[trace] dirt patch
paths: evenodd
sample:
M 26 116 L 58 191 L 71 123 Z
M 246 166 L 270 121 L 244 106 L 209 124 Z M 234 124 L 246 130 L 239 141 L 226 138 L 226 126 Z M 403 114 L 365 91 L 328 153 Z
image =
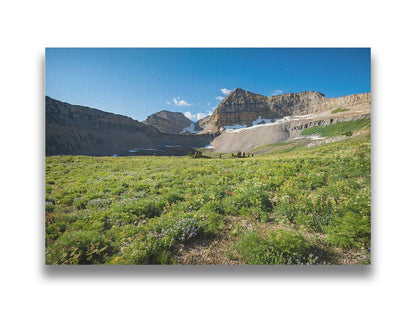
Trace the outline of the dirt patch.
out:
M 225 217 L 225 227 L 221 232 L 214 236 L 191 242 L 185 245 L 182 244 L 176 247 L 173 251 L 173 259 L 179 264 L 192 264 L 196 265 L 209 264 L 225 265 L 232 264 L 242 264 L 237 261 L 228 259 L 226 254 L 228 249 L 229 244 L 235 242 L 237 237 L 232 235 L 231 231 L 240 218 L 234 217 Z
M 261 235 L 267 236 L 270 231 L 274 231 L 279 229 L 286 230 L 299 230 L 294 225 L 279 222 L 272 213 L 270 216 L 270 222 L 260 222 L 242 217 L 230 216 L 225 217 L 225 227 L 221 232 L 214 236 L 176 246 L 172 252 L 174 261 L 179 264 L 196 265 L 214 264 L 219 265 L 236 265 L 245 263 L 238 260 L 228 258 L 227 253 L 230 245 L 236 242 L 241 234 L 250 231 L 256 231 Z M 361 250 L 342 250 L 327 243 L 323 234 L 309 232 L 303 230 L 302 232 L 305 237 L 314 247 L 313 253 L 319 256 L 319 264 L 355 265 L 364 263 L 365 256 Z

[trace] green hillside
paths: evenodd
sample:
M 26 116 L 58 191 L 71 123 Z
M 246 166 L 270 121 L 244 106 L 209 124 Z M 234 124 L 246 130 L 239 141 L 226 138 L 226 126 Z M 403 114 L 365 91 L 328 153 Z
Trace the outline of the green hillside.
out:
M 310 127 L 303 130 L 301 134 L 306 136 L 309 135 L 314 135 L 318 134 L 322 136 L 335 136 L 350 132 L 356 131 L 360 129 L 365 129 L 369 127 L 371 123 L 370 118 L 364 118 L 359 120 L 347 121 L 331 124 L 326 126 L 322 126 Z

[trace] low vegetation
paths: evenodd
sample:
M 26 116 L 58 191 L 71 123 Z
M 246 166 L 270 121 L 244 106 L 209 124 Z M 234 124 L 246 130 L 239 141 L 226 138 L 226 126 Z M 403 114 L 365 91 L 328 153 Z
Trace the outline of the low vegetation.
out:
M 351 109 L 343 108 L 338 108 L 330 112 L 333 114 L 335 114 L 341 112 L 349 111 Z
M 361 129 L 365 129 L 370 127 L 371 121 L 369 118 L 365 118 L 357 120 L 347 121 L 331 124 L 326 126 L 322 126 L 310 127 L 303 130 L 301 134 L 306 136 L 311 135 L 318 135 L 330 137 L 340 135 L 344 133 L 348 133 L 352 134 L 352 132 Z
M 310 148 L 298 144 L 295 149 L 246 157 L 225 157 L 212 159 L 208 157 L 155 157 L 151 156 L 115 157 L 59 156 L 46 157 L 45 214 L 46 264 L 154 264 L 203 263 L 208 256 L 209 263 L 282 264 L 369 264 L 371 243 L 370 178 L 371 147 L 370 134 L 356 135 L 342 141 Z M 351 131 L 358 125 L 369 125 L 368 119 L 354 122 L 308 130 L 318 134 Z M 204 257 L 185 257 L 190 253 L 205 249 Z
M 319 256 L 315 255 L 311 252 L 313 247 L 299 231 L 289 230 L 279 230 L 271 232 L 265 237 L 264 237 L 257 232 L 251 232 L 243 233 L 238 241 L 230 246 L 228 253 L 229 257 L 240 259 L 245 263 L 250 264 L 297 264 L 302 265 L 307 264 L 317 264 L 319 260 Z

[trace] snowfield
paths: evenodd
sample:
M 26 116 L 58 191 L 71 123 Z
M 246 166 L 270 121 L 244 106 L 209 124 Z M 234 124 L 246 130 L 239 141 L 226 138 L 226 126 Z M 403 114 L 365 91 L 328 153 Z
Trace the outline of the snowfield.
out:
M 241 125 L 225 126 L 223 127 L 227 130 L 224 132 L 231 133 L 238 133 L 243 132 L 257 128 L 273 126 L 284 122 L 291 121 L 306 120 L 314 118 L 317 115 L 306 115 L 302 116 L 286 116 L 280 119 L 262 119 L 260 115 L 254 122 L 253 120 L 253 126 L 248 127 L 245 125 Z

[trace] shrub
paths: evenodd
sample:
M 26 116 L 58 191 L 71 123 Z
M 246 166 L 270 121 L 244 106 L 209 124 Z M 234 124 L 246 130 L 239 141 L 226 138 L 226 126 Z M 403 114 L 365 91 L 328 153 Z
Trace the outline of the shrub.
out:
M 203 228 L 200 220 L 195 216 L 190 214 L 171 217 L 164 217 L 154 221 L 151 225 L 153 230 L 148 231 L 145 235 L 134 241 L 126 243 L 121 249 L 121 258 L 116 260 L 122 263 L 139 264 L 152 263 L 157 264 L 170 263 L 169 254 L 170 248 L 175 244 L 182 243 L 194 238 L 203 232 Z
M 199 211 L 203 219 L 203 221 L 201 224 L 203 231 L 203 233 L 208 235 L 212 234 L 221 229 L 224 227 L 224 220 L 222 215 L 216 211 L 214 210 L 210 210 L 209 205 L 201 208 Z
M 107 207 L 110 205 L 111 201 L 106 199 L 99 198 L 97 199 L 93 199 L 87 202 L 85 207 L 87 208 L 91 208 L 102 209 Z
M 269 234 L 267 237 L 262 237 L 258 232 L 248 232 L 235 244 L 230 247 L 227 255 L 232 258 L 237 258 L 248 264 L 317 264 L 318 257 L 309 252 L 311 247 L 302 235 L 293 231 L 287 231 L 279 230 Z
M 342 248 L 360 247 L 363 245 L 370 246 L 371 240 L 371 221 L 370 206 L 365 206 L 362 202 L 361 205 L 354 207 L 343 215 L 337 217 L 334 221 L 328 228 L 327 232 L 329 241 Z
M 126 188 L 122 186 L 119 186 L 111 190 L 110 194 L 113 195 L 119 195 L 125 192 Z
M 78 209 L 84 209 L 89 201 L 89 199 L 84 197 L 78 197 L 74 199 L 72 204 L 73 206 L 74 207 Z
M 215 212 L 218 213 L 224 213 L 223 207 L 221 204 L 221 202 L 212 200 L 204 204 L 200 210 L 203 213 Z
M 51 202 L 47 201 L 45 204 L 45 211 L 46 213 L 50 213 L 54 211 L 54 204 Z
M 55 240 L 63 233 L 64 233 L 67 227 L 67 224 L 63 222 L 54 222 L 48 225 L 45 225 L 45 230 L 46 238 L 48 239 Z
M 166 199 L 169 204 L 171 204 L 182 200 L 185 198 L 177 191 L 170 191 L 168 194 Z
M 46 264 L 95 264 L 102 263 L 107 256 L 111 253 L 111 242 L 109 241 L 97 231 L 73 231 L 69 232 L 66 232 L 56 240 L 56 242 L 46 249 Z
M 113 210 L 127 213 L 132 214 L 138 216 L 143 216 L 147 218 L 152 218 L 160 215 L 163 210 L 163 208 L 166 203 L 165 201 L 150 199 L 133 198 L 131 199 L 123 199 L 117 203 L 113 204 Z
M 290 198 L 280 198 L 276 203 L 274 208 L 274 212 L 278 217 L 282 218 L 286 218 L 286 219 L 291 222 L 295 222 L 294 221 L 297 215 L 297 207 L 295 203 L 295 199 L 292 197 L 288 197 Z
M 260 189 L 245 188 L 241 191 L 232 192 L 226 191 L 227 197 L 222 201 L 224 213 L 231 215 L 252 215 L 260 219 L 264 219 L 265 213 L 272 211 L 272 205 L 270 200 L 268 194 Z

